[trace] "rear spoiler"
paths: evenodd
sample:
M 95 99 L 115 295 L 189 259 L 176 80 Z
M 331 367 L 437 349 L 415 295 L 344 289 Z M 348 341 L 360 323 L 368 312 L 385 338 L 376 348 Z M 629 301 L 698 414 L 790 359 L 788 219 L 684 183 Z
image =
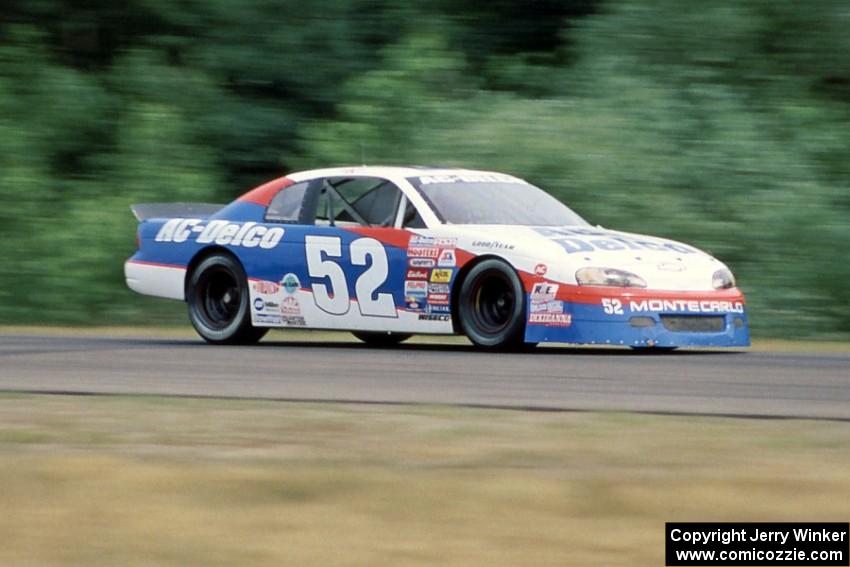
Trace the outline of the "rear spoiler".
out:
M 148 203 L 144 204 L 135 204 L 130 207 L 134 215 L 139 222 L 152 218 L 175 218 L 179 217 L 198 218 L 207 218 L 222 209 L 225 205 L 220 204 L 198 203 Z

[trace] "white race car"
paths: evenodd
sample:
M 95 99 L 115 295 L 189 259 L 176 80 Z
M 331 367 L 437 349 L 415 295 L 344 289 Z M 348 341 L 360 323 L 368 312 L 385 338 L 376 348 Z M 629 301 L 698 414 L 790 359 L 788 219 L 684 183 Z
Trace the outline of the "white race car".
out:
M 501 173 L 460 169 L 362 166 L 316 170 L 287 175 L 256 188 L 226 206 L 195 204 L 147 204 L 132 207 L 139 220 L 137 252 L 125 263 L 126 283 L 138 293 L 188 302 L 190 320 L 200 335 L 210 343 L 252 343 L 273 327 L 349 330 L 369 344 L 395 344 L 414 334 L 465 334 L 474 344 L 487 348 L 513 348 L 544 342 L 651 347 L 712 346 L 739 347 L 750 345 L 744 297 L 726 265 L 690 245 L 653 237 L 613 231 L 590 225 L 560 201 L 521 179 Z

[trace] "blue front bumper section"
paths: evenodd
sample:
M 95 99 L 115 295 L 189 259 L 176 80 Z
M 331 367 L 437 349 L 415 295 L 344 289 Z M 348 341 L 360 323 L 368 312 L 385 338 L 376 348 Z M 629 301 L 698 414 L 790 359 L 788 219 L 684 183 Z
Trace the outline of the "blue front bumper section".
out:
M 639 313 L 638 317 L 641 325 L 648 325 L 650 319 L 655 323 L 650 326 L 636 326 L 632 320 L 637 315 L 601 318 L 595 313 L 589 318 L 585 312 L 586 306 L 576 305 L 569 326 L 551 326 L 528 323 L 526 327 L 525 341 L 533 343 L 546 342 L 555 342 L 594 345 L 608 345 L 638 347 L 750 347 L 749 327 L 746 313 L 716 313 L 711 316 L 723 318 L 723 330 L 717 332 L 675 331 L 667 329 L 661 319 L 661 315 L 669 315 L 687 317 L 700 317 L 699 315 L 671 312 Z

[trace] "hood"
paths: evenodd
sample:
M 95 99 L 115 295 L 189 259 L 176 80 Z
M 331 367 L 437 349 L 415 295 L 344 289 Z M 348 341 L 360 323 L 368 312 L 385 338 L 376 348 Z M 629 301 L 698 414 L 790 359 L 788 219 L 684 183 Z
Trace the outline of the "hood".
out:
M 575 274 L 578 269 L 585 267 L 615 268 L 631 272 L 645 279 L 648 289 L 687 291 L 713 291 L 712 276 L 718 270 L 726 266 L 708 254 L 688 244 L 651 236 L 609 230 L 599 227 L 578 226 L 572 227 L 543 227 L 476 225 L 449 225 L 443 227 L 459 238 L 458 246 L 476 254 L 492 253 L 505 258 L 518 268 L 540 275 L 543 271 L 547 278 L 568 283 L 576 283 Z

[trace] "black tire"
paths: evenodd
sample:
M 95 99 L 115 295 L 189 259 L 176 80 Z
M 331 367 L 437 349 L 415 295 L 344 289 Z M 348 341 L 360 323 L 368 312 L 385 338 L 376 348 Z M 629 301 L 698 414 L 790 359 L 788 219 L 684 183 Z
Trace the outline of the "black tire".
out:
M 410 338 L 412 334 L 401 333 L 381 332 L 353 331 L 352 334 L 367 345 L 371 347 L 387 348 L 395 346 Z
M 476 346 L 489 349 L 517 350 L 526 347 L 524 342 L 526 305 L 525 293 L 520 279 L 514 270 L 505 262 L 497 259 L 488 259 L 474 266 L 466 276 L 461 286 L 458 304 L 459 323 L 464 333 Z
M 256 328 L 251 325 L 250 302 L 246 276 L 240 263 L 233 257 L 227 254 L 214 254 L 201 261 L 191 273 L 186 292 L 190 320 L 194 328 L 203 339 L 212 344 L 254 344 L 264 336 L 268 329 L 264 328 Z

